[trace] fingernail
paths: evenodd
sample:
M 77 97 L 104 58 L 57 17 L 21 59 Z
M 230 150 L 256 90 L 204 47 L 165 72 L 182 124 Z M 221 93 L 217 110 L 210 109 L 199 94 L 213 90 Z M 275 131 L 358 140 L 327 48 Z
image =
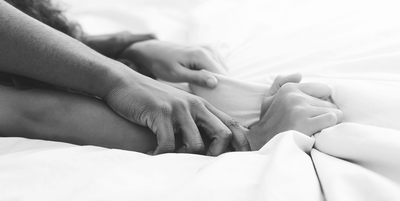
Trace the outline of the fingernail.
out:
M 217 86 L 218 82 L 216 78 L 208 78 L 206 81 L 207 86 L 213 88 Z

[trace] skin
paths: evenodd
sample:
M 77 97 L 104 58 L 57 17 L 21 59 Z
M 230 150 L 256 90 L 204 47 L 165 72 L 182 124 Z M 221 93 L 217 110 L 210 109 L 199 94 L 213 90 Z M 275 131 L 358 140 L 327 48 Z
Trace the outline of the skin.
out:
M 148 40 L 155 39 L 155 36 L 151 34 L 143 34 L 139 35 L 135 34 L 131 34 L 130 32 L 126 31 L 122 32 L 110 34 L 98 35 L 84 35 L 81 40 L 87 46 L 105 56 L 121 62 L 128 66 L 132 69 L 141 74 L 149 77 L 156 78 L 146 67 L 142 66 L 135 65 L 136 61 L 136 55 L 132 54 L 126 54 L 127 50 L 135 43 Z
M 182 135 L 183 146 L 178 148 L 181 152 L 196 153 L 204 151 L 204 143 L 200 135 L 199 128 L 203 128 L 211 143 L 206 153 L 214 156 L 223 153 L 230 143 L 237 150 L 245 151 L 250 149 L 247 139 L 235 120 L 215 108 L 204 100 L 153 80 L 136 72 L 119 62 L 110 59 L 98 53 L 80 42 L 69 37 L 25 15 L 3 1 L 0 1 L 0 18 L 1 22 L 0 37 L 0 47 L 10 47 L 0 49 L 0 71 L 21 75 L 96 96 L 100 98 L 115 112 L 125 119 L 133 123 L 148 127 L 156 136 L 158 145 L 154 153 L 159 154 L 175 151 L 175 136 Z M 185 55 L 175 55 L 171 57 L 166 56 L 169 49 L 161 45 L 152 45 L 152 51 L 148 52 L 139 47 L 135 51 L 142 53 L 143 65 L 170 65 L 165 67 L 170 68 L 173 75 L 180 63 L 187 68 L 191 66 L 203 66 L 198 64 L 199 60 L 185 60 Z
M 245 131 L 248 140 L 252 150 L 258 150 L 276 135 L 282 132 L 290 130 L 296 130 L 306 135 L 310 136 L 324 129 L 335 125 L 339 123 L 343 120 L 343 114 L 335 105 L 326 100 L 331 96 L 331 89 L 324 84 L 316 83 L 297 83 L 301 81 L 301 74 L 294 74 L 287 76 L 281 76 L 276 79 L 270 89 L 265 96 L 261 108 L 260 121 Z
M 0 86 L 0 112 L 0 135 L 6 137 L 24 137 L 65 142 L 81 145 L 95 145 L 110 148 L 114 148 L 145 153 L 151 153 L 157 148 L 157 139 L 150 129 L 130 122 L 118 115 L 102 101 L 95 98 L 63 91 L 44 89 L 21 90 L 11 87 Z M 323 100 L 329 97 L 331 91 L 324 85 L 311 83 L 295 84 L 302 78 L 297 74 L 288 76 L 278 77 L 265 96 L 263 103 L 260 121 L 249 129 L 241 127 L 250 143 L 251 150 L 258 150 L 278 133 L 290 130 L 297 130 L 307 135 L 311 135 L 323 129 L 338 124 L 342 119 L 342 113 L 332 104 Z M 205 148 L 209 146 L 211 142 L 204 137 Z M 182 141 L 175 141 L 177 147 L 182 147 Z M 182 150 L 174 150 L 178 153 Z
M 211 155 L 217 155 L 226 151 L 231 139 L 234 150 L 257 150 L 278 133 L 288 130 L 297 130 L 309 135 L 340 122 L 342 113 L 332 104 L 325 101 L 330 94 L 329 88 L 319 84 L 285 84 L 289 82 L 299 83 L 302 77 L 298 75 L 278 77 L 265 97 L 262 107 L 260 122 L 248 130 L 238 125 L 235 121 L 200 98 L 165 86 L 150 79 L 137 75 L 121 64 L 100 56 L 78 42 L 44 30 L 43 34 L 54 37 L 48 44 L 40 37 L 29 35 L 35 40 L 23 40 L 21 45 L 16 41 L 1 40 L 1 44 L 16 45 L 14 51 L 0 53 L 4 60 L 0 62 L 0 70 L 31 77 L 95 95 L 106 101 L 87 96 L 46 89 L 38 89 L 22 91 L 7 87 L 0 86 L 0 91 L 3 95 L 0 107 L 0 135 L 5 136 L 17 136 L 66 142 L 84 145 L 92 145 L 136 151 L 146 153 L 155 151 L 156 154 L 165 152 L 204 153 Z M 220 61 L 214 54 L 204 48 L 175 45 L 155 40 L 148 40 L 149 35 L 135 36 L 127 32 L 98 36 L 87 36 L 83 42 L 94 50 L 108 57 L 126 61 L 134 69 L 143 74 L 174 82 L 189 82 L 211 88 L 216 86 L 217 80 L 211 75 L 198 70 L 202 69 L 221 74 L 227 74 Z M 98 81 L 103 88 L 114 84 L 104 96 L 96 91 Z M 66 47 L 55 42 L 56 36 L 71 43 Z M 11 38 L 13 29 L 0 32 L 3 36 Z M 14 26 L 5 18 L 7 25 L 17 30 L 25 27 Z M 13 38 L 24 39 L 28 36 L 22 34 Z M 137 37 L 143 37 L 146 41 L 131 43 L 137 41 Z M 117 76 L 116 84 L 107 80 Z M 78 47 L 81 54 L 77 56 L 74 52 Z M 66 82 L 65 78 L 71 79 L 77 83 Z M 81 81 L 88 75 L 95 77 Z M 25 59 L 16 59 L 21 53 Z M 26 69 L 35 66 L 35 72 Z M 104 63 L 100 63 L 92 58 L 101 59 Z M 226 126 L 220 130 L 221 122 Z M 28 24 L 28 18 L 21 21 Z M 193 121 L 186 119 L 190 115 Z M 23 46 L 28 43 L 34 46 Z M 38 40 L 45 44 L 37 44 Z M 42 49 L 38 53 L 35 48 Z M 44 25 L 37 24 L 36 28 Z M 73 75 L 73 72 L 82 74 Z
M 113 34 L 97 35 L 87 35 L 83 38 L 82 42 L 103 55 L 117 60 L 123 63 L 143 75 L 154 78 L 159 78 L 171 82 L 189 82 L 203 87 L 214 88 L 218 84 L 218 80 L 214 76 L 198 70 L 205 70 L 219 74 L 228 75 L 228 73 L 217 53 L 210 47 L 187 46 L 174 44 L 156 40 L 154 35 L 150 34 L 145 34 L 137 35 L 126 31 Z M 167 60 L 164 58 L 175 58 Z
M 157 145 L 156 137 L 148 128 L 132 123 L 118 115 L 112 110 L 101 100 L 82 95 L 62 91 L 45 89 L 19 90 L 13 87 L 8 87 L 0 85 L 0 92 L 2 95 L 0 98 L 0 135 L 4 137 L 21 137 L 66 142 L 81 145 L 92 145 L 140 152 L 145 153 L 155 149 Z
M 218 84 L 218 80 L 213 76 L 203 71 L 198 71 L 204 69 L 211 72 L 225 75 L 229 74 L 215 55 L 211 50 L 199 47 L 193 47 L 173 44 L 156 40 L 150 40 L 148 41 L 138 42 L 127 48 L 120 54 L 119 58 L 124 58 L 133 62 L 141 69 L 149 71 L 156 77 L 171 82 L 185 82 L 190 79 L 193 84 L 205 87 L 214 88 Z M 170 60 L 163 59 L 163 57 L 174 58 Z

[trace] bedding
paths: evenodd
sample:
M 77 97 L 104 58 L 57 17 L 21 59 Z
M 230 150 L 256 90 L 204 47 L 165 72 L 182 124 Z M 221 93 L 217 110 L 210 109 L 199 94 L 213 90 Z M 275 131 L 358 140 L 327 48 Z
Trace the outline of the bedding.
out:
M 219 51 L 229 69 L 230 77 L 218 76 L 220 84 L 217 89 L 211 91 L 191 86 L 192 90 L 238 120 L 241 124 L 250 125 L 256 121 L 262 95 L 277 75 L 298 72 L 303 74 L 303 82 L 324 82 L 332 88 L 332 101 L 344 112 L 344 123 L 324 130 L 312 137 L 308 137 L 296 131 L 287 131 L 276 136 L 259 151 L 227 153 L 217 157 L 212 157 L 184 154 L 166 154 L 152 157 L 140 153 L 90 146 L 78 146 L 64 143 L 18 138 L 0 138 L 0 200 L 221 200 L 379 200 L 400 200 L 400 62 L 400 24 L 399 3 L 395 0 L 345 0 L 329 1 L 307 0 L 192 0 L 88 0 L 84 2 L 76 0 L 64 0 L 69 17 L 79 22 L 87 33 L 98 34 L 126 30 L 138 33 L 153 32 L 161 39 L 179 43 L 209 45 Z

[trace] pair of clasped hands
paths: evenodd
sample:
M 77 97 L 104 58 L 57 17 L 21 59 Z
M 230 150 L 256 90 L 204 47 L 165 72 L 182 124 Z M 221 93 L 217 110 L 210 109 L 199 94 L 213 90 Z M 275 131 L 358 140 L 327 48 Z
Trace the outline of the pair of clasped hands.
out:
M 156 154 L 175 152 L 182 153 L 196 153 L 216 156 L 226 152 L 228 147 L 237 151 L 258 150 L 275 135 L 283 131 L 294 130 L 301 132 L 309 136 L 325 128 L 333 126 L 342 121 L 342 112 L 333 104 L 327 101 L 331 93 L 330 88 L 324 84 L 310 83 L 300 83 L 302 75 L 296 74 L 285 76 L 278 76 L 271 87 L 266 93 L 262 104 L 260 121 L 248 129 L 240 125 L 233 119 L 214 107 L 202 98 L 153 80 L 144 76 L 130 78 L 128 74 L 104 99 L 118 114 L 135 123 L 148 127 L 156 134 L 158 146 L 154 152 Z M 141 59 L 135 64 L 140 73 L 149 75 L 171 82 L 187 82 L 206 87 L 213 88 L 217 86 L 218 80 L 210 74 L 199 70 L 203 69 L 216 73 L 227 74 L 217 54 L 208 48 L 180 46 L 167 43 L 156 40 L 151 40 L 136 43 L 129 47 L 120 55 L 120 59 L 128 60 L 133 57 Z M 182 141 L 182 146 L 176 146 L 177 140 Z M 205 141 L 210 141 L 209 145 L 205 146 Z M 179 135 L 183 139 L 176 139 Z

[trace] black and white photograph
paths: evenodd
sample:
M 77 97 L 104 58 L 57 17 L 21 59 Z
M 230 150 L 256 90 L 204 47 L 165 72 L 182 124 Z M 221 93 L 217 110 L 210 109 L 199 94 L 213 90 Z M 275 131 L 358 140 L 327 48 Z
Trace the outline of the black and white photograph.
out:
M 0 201 L 400 201 L 400 0 L 0 0 Z

